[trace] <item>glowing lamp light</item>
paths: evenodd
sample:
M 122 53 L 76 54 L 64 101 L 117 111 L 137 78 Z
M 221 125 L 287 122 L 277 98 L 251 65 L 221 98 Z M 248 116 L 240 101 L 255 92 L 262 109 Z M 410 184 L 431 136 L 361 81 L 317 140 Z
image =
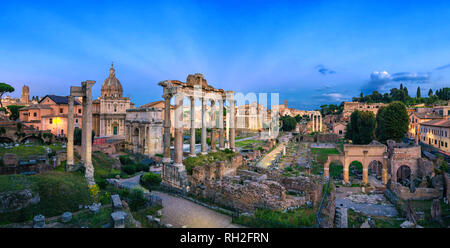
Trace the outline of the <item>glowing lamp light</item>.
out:
M 59 118 L 55 118 L 54 121 L 54 123 L 58 125 L 61 124 L 61 119 Z

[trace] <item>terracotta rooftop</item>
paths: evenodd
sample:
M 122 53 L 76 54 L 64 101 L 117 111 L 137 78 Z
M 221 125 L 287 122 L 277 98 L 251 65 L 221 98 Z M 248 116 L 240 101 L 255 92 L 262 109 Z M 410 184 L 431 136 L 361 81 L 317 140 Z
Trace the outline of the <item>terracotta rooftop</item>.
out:
M 450 120 L 445 119 L 442 119 L 438 120 L 433 120 L 421 123 L 421 125 L 433 126 L 438 127 L 445 127 L 450 128 Z
M 442 119 L 442 116 L 439 115 L 434 112 L 427 112 L 419 113 L 421 112 L 416 112 L 413 114 L 419 118 L 424 119 Z

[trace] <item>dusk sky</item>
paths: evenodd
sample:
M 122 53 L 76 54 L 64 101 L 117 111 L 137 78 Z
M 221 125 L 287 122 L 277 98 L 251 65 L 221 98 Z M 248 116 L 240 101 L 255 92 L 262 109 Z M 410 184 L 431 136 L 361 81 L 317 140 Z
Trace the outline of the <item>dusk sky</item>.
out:
M 30 85 L 30 96 L 48 94 L 69 95 L 69 85 L 79 85 L 81 81 L 95 80 L 94 97 L 98 97 L 102 83 L 108 75 L 110 64 L 114 62 L 117 77 L 121 82 L 125 92 L 137 106 L 162 99 L 162 88 L 156 83 L 169 79 L 185 81 L 188 74 L 202 73 L 212 87 L 246 93 L 251 92 L 280 93 L 280 101 L 288 100 L 288 106 L 300 109 L 314 109 L 325 103 L 339 103 L 358 95 L 363 90 L 366 94 L 376 89 L 383 93 L 402 83 L 408 87 L 411 96 L 415 96 L 418 84 L 422 89 L 422 95 L 426 95 L 430 87 L 434 90 L 450 86 L 450 1 L 442 1 L 229 1 L 122 1 L 0 1 L 0 81 L 13 85 L 17 89 L 11 96 L 19 96 L 23 85 Z

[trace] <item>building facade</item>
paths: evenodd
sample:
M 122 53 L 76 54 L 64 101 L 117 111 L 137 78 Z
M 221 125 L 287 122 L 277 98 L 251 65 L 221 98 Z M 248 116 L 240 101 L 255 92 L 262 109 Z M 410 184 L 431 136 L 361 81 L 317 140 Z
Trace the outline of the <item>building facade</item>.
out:
M 125 139 L 125 128 L 126 110 L 133 107 L 129 97 L 123 97 L 123 89 L 120 82 L 115 75 L 115 70 L 112 64 L 110 71 L 109 76 L 105 79 L 101 89 L 101 95 L 98 99 L 94 100 L 92 105 L 93 109 L 93 129 L 97 137 L 110 137 L 116 139 Z
M 38 104 L 31 105 L 20 109 L 19 112 L 19 117 L 23 124 L 37 130 L 50 130 L 53 135 L 65 137 L 67 135 L 68 107 L 68 100 L 67 96 L 47 95 L 40 100 Z M 82 127 L 82 107 L 79 101 L 75 99 L 74 104 L 74 126 L 80 128 Z
M 426 122 L 421 123 L 420 134 L 420 140 L 421 142 L 432 146 L 440 150 L 446 154 L 450 156 L 450 120 L 444 119 L 436 119 L 438 120 L 433 120 Z
M 344 108 L 342 114 L 341 120 L 348 121 L 349 121 L 350 117 L 350 116 L 355 110 L 364 111 L 368 111 L 372 112 L 376 115 L 380 107 L 383 107 L 387 105 L 384 103 L 372 103 L 352 102 L 344 102 Z

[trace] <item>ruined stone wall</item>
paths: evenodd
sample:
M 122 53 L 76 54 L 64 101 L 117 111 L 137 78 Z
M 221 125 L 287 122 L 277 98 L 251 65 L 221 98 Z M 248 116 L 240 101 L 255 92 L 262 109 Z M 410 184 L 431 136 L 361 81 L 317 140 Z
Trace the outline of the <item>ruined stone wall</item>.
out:
M 243 182 L 240 182 L 229 178 L 224 180 L 218 180 L 206 185 L 206 188 L 203 196 L 211 200 L 216 204 L 245 212 L 252 212 L 259 208 L 266 208 L 274 210 L 283 210 L 289 207 L 293 207 L 303 205 L 306 203 L 305 197 L 296 197 L 286 196 L 286 190 L 280 183 L 269 180 L 263 180 L 259 182 L 246 180 Z
M 297 177 L 280 177 L 280 184 L 284 186 L 288 190 L 295 191 L 293 192 L 299 193 L 305 196 L 306 201 L 310 201 L 315 207 L 320 203 L 322 195 L 322 184 L 310 177 L 299 176 Z
M 391 157 L 389 161 L 390 166 L 391 170 L 391 174 L 394 181 L 398 180 L 397 179 L 397 169 L 404 165 L 408 166 L 411 170 L 411 179 L 417 177 L 418 167 L 418 163 L 419 165 L 418 159 L 421 158 L 421 146 L 409 146 L 407 147 L 396 147 L 390 148 Z
M 225 176 L 230 176 L 235 175 L 238 167 L 242 165 L 243 161 L 243 157 L 240 153 L 232 157 L 230 161 L 218 161 L 208 165 L 194 167 L 191 178 L 191 184 L 193 185 L 202 184 L 208 181 L 217 179 L 221 179 Z
M 334 226 L 335 213 L 336 211 L 335 206 L 336 192 L 334 184 L 330 189 L 330 193 L 324 206 L 322 210 L 322 220 L 320 224 L 321 229 L 322 228 L 333 228 Z
M 339 135 L 333 133 L 331 134 L 317 134 L 317 142 L 322 143 L 334 143 L 338 141 L 339 141 L 340 138 Z
M 420 187 L 416 188 L 414 193 L 411 193 L 410 189 L 401 185 L 398 183 L 392 183 L 391 186 L 390 190 L 399 198 L 403 200 L 409 200 L 407 199 L 416 200 L 428 200 L 432 199 L 439 198 L 441 193 L 440 193 L 439 189 L 433 188 L 426 188 Z

